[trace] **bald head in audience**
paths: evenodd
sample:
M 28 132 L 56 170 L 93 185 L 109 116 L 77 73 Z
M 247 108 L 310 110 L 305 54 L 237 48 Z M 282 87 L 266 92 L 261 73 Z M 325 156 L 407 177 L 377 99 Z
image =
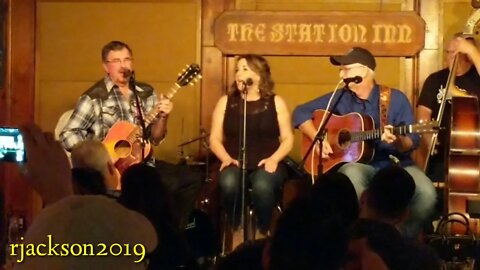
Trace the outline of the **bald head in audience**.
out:
M 107 190 L 116 190 L 120 189 L 120 175 L 118 171 L 115 167 L 112 160 L 105 147 L 103 143 L 97 140 L 90 139 L 78 143 L 74 147 L 71 152 L 71 159 L 73 168 L 89 168 L 94 169 L 98 171 L 103 175 L 105 183 Z

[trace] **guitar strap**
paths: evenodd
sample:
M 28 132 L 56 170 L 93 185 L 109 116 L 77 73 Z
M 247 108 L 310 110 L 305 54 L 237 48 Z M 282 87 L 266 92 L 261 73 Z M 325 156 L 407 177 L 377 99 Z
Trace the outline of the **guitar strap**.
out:
M 390 105 L 391 93 L 391 88 L 387 86 L 381 85 L 379 85 L 380 89 L 380 127 L 382 128 L 386 125 L 388 124 L 387 121 L 389 105 Z

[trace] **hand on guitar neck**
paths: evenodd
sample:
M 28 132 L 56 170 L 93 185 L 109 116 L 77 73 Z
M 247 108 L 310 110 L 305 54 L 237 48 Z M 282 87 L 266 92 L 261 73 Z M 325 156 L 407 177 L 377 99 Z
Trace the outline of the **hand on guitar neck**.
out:
M 398 139 L 396 138 L 398 137 L 393 134 L 392 133 L 393 126 L 389 125 L 386 125 L 384 128 L 381 138 L 381 140 L 389 144 L 395 143 L 394 142 Z
M 160 113 L 161 116 L 165 116 L 169 115 L 173 108 L 173 104 L 168 97 L 167 98 L 164 94 L 160 94 L 158 101 L 158 102 L 156 105 L 157 109 Z
M 167 129 L 167 120 L 169 115 L 173 108 L 173 103 L 165 95 L 161 94 L 155 107 L 155 108 L 159 113 L 159 120 L 153 123 L 151 130 L 151 137 L 154 144 L 158 144 L 166 135 Z
M 383 130 L 383 132 L 381 136 L 381 140 L 389 144 L 391 144 L 395 146 L 395 148 L 401 152 L 404 152 L 410 150 L 413 145 L 413 141 L 408 137 L 399 135 L 399 136 L 394 135 L 393 133 L 393 129 L 394 127 L 390 125 L 386 125 Z

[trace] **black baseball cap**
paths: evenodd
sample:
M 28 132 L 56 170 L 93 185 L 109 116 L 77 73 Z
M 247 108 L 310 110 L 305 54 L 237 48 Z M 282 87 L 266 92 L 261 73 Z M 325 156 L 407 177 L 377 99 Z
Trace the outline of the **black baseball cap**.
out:
M 357 63 L 361 64 L 368 67 L 372 70 L 375 70 L 376 64 L 375 58 L 374 57 L 371 53 L 371 52 L 366 49 L 359 47 L 354 47 L 348 52 L 342 56 L 331 56 L 330 58 L 330 62 L 334 65 L 347 65 Z

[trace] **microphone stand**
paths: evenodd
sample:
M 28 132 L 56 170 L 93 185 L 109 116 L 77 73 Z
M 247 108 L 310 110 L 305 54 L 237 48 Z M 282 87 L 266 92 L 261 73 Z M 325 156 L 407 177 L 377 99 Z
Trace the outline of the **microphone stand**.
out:
M 208 138 L 208 134 L 202 127 L 201 130 L 201 135 L 202 137 L 201 142 L 201 146 L 205 149 L 206 153 L 205 166 L 205 176 L 204 183 L 207 183 L 211 181 L 212 180 L 210 177 L 210 156 L 211 152 Z
M 132 70 L 129 79 L 129 87 L 130 89 L 133 93 L 135 99 L 138 118 L 141 127 L 142 133 L 140 144 L 141 146 L 141 157 L 143 163 L 145 160 L 145 151 L 147 136 L 145 121 L 143 117 L 143 113 L 141 109 L 139 96 L 136 87 L 135 78 L 135 74 Z
M 239 160 L 241 171 L 241 207 L 242 211 L 241 218 L 241 224 L 244 230 L 244 234 L 243 237 L 245 242 L 249 240 L 253 240 L 252 235 L 249 224 L 246 224 L 246 221 L 252 222 L 249 217 L 249 215 L 246 203 L 246 198 L 247 194 L 246 189 L 246 176 L 247 172 L 246 165 L 247 161 L 246 156 L 246 131 L 247 117 L 246 119 L 247 111 L 247 104 L 248 84 L 244 82 L 242 91 L 243 95 L 243 105 L 241 108 L 241 118 L 242 128 L 238 130 L 242 133 L 240 133 L 240 145 Z M 235 212 L 234 215 L 235 218 Z
M 298 166 L 300 168 L 302 168 L 306 160 L 312 151 L 316 143 L 319 142 L 320 155 L 318 164 L 317 165 L 317 179 L 323 172 L 323 159 L 322 155 L 323 145 L 323 141 L 328 131 L 326 127 L 332 115 L 346 91 L 351 91 L 349 87 L 349 83 L 346 83 L 340 94 L 338 98 L 330 109 L 326 111 L 327 116 L 325 118 L 308 149 L 307 150 L 302 160 Z

